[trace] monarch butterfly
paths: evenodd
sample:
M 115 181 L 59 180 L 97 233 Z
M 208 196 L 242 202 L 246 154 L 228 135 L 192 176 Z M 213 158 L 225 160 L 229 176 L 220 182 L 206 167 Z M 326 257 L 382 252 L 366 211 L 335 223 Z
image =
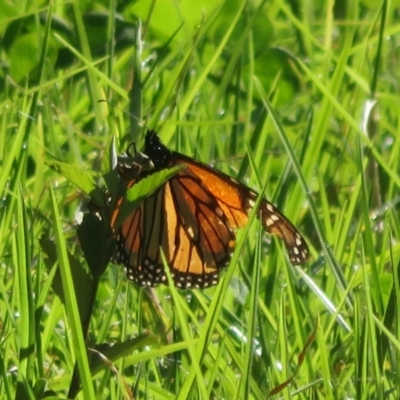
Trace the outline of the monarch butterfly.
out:
M 127 187 L 134 185 L 143 178 L 161 170 L 183 164 L 185 166 L 142 202 L 140 206 L 124 220 L 116 233 L 116 241 L 115 262 L 125 265 L 127 277 L 141 286 L 156 286 L 162 283 L 167 284 L 161 252 L 165 254 L 175 285 L 179 288 L 203 288 L 218 284 L 220 270 L 228 265 L 235 246 L 235 229 L 244 226 L 248 220 L 249 213 L 254 206 L 257 198 L 257 193 L 227 175 L 192 158 L 166 148 L 154 131 L 149 130 L 146 135 L 144 153 L 151 161 L 154 168 L 129 177 Z M 277 208 L 264 199 L 259 208 L 258 217 L 266 231 L 283 239 L 292 264 L 297 265 L 304 263 L 308 258 L 309 254 L 306 242 L 294 226 Z M 121 178 L 130 173 L 130 168 L 125 164 L 120 163 L 118 167 Z M 119 210 L 116 206 L 112 220 L 116 219 Z

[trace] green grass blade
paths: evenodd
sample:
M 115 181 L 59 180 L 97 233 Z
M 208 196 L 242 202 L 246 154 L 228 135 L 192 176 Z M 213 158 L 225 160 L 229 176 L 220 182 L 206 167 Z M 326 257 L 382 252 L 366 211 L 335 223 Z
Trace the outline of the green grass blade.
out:
M 88 359 L 82 327 L 79 315 L 77 300 L 77 294 L 75 293 L 64 236 L 60 222 L 60 217 L 53 191 L 50 188 L 50 193 L 52 208 L 52 214 L 56 240 L 56 245 L 62 282 L 66 305 L 66 309 L 70 326 L 73 346 L 79 370 L 82 388 L 85 398 L 95 398 L 95 394 L 89 367 Z

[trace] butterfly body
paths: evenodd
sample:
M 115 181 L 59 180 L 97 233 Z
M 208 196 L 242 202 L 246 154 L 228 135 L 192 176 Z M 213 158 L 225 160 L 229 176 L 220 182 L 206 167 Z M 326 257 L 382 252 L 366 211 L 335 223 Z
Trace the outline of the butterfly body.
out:
M 245 226 L 257 199 L 257 193 L 230 177 L 204 164 L 177 152 L 171 151 L 163 145 L 155 132 L 147 131 L 144 153 L 154 165 L 154 170 L 142 172 L 136 179 L 129 180 L 128 188 L 147 176 L 161 170 L 179 165 L 186 166 L 162 185 L 137 208 L 122 224 L 117 233 L 117 248 L 115 256 L 116 261 L 125 265 L 128 278 L 141 286 L 155 286 L 161 283 L 167 283 L 161 252 L 162 251 L 169 266 L 176 286 L 180 288 L 204 288 L 218 283 L 220 270 L 228 265 L 236 243 L 235 229 Z M 288 250 L 290 259 L 293 264 L 301 264 L 308 259 L 308 249 L 304 240 L 293 225 L 270 203 L 263 199 L 257 215 L 266 231 L 283 239 Z M 120 175 L 124 176 L 124 167 L 120 165 Z

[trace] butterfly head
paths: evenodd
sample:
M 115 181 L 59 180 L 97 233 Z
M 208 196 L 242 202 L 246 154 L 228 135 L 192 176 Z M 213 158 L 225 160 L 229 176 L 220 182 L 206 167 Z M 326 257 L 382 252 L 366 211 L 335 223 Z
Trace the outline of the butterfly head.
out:
M 154 131 L 148 130 L 145 140 L 145 146 L 144 153 L 150 158 L 154 165 L 156 171 L 168 167 L 168 163 L 171 155 L 171 151 L 166 148 L 161 142 L 158 136 Z

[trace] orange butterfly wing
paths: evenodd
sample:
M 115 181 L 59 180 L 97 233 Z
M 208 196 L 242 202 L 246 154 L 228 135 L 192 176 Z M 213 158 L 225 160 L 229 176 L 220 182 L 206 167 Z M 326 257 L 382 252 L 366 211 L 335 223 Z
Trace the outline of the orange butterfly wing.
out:
M 191 170 L 205 183 L 210 192 L 214 194 L 220 206 L 228 218 L 231 227 L 236 228 L 244 227 L 248 220 L 248 216 L 255 204 L 258 194 L 238 181 L 226 175 L 203 164 L 194 161 L 184 156 L 181 162 L 186 163 Z M 269 233 L 277 236 L 283 240 L 288 251 L 290 260 L 293 265 L 300 265 L 307 261 L 309 254 L 308 247 L 305 241 L 297 230 L 289 220 L 274 206 L 269 202 L 264 199 L 261 203 L 258 216 L 262 223 L 265 230 Z
M 226 217 L 215 198 L 197 177 L 187 168 L 179 172 L 142 203 L 140 207 L 124 221 L 118 232 L 116 259 L 125 265 L 128 278 L 143 286 L 152 286 L 162 283 L 167 283 L 161 255 L 161 248 L 165 256 L 177 287 L 205 287 L 218 284 L 219 269 L 228 264 L 235 245 L 235 236 Z
M 179 153 L 170 151 L 162 145 L 157 135 L 149 130 L 146 137 L 145 153 L 154 164 L 155 168 L 152 172 L 143 173 L 142 177 L 159 170 L 181 164 L 187 165 L 143 202 L 140 207 L 124 221 L 117 234 L 116 261 L 125 265 L 128 278 L 143 286 L 153 286 L 167 282 L 161 255 L 161 250 L 165 256 L 175 283 L 179 288 L 207 287 L 218 283 L 220 269 L 228 264 L 235 245 L 235 234 L 233 230 L 244 226 L 248 220 L 248 215 L 255 203 L 258 194 L 239 182 L 216 170 Z M 263 201 L 260 207 L 259 216 L 265 229 L 283 239 L 288 250 L 290 259 L 293 264 L 302 264 L 308 259 L 308 249 L 304 240 L 293 225 L 269 202 Z M 131 185 L 137 182 L 132 180 Z

